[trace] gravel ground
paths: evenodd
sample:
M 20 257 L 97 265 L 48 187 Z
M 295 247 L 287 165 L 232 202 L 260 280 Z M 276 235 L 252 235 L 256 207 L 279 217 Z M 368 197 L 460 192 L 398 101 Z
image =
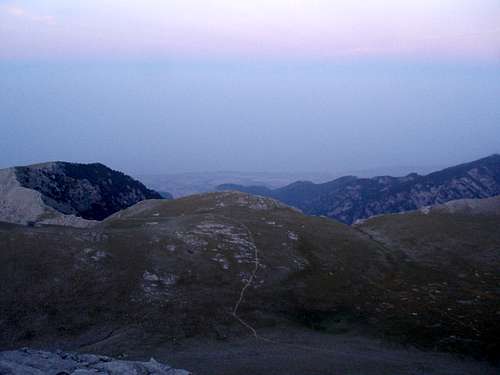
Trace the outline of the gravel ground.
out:
M 460 358 L 449 354 L 424 351 L 389 344 L 379 340 L 350 334 L 340 335 L 330 335 L 315 331 L 287 327 L 285 330 L 275 328 L 259 332 L 262 337 L 269 338 L 272 342 L 258 340 L 253 337 L 222 341 L 208 340 L 196 340 L 184 342 L 176 347 L 162 346 L 143 354 L 169 363 L 175 367 L 188 369 L 198 375 L 326 375 L 332 374 L 351 375 L 456 375 L 460 374 L 475 375 L 495 375 L 500 373 L 500 369 L 486 362 Z

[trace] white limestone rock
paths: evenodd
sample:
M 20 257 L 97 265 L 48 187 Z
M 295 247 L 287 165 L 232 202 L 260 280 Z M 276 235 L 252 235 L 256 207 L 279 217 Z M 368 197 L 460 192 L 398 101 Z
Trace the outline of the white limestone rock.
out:
M 51 225 L 60 225 L 85 228 L 94 225 L 97 221 L 88 220 L 72 215 L 65 215 L 50 207 L 43 202 L 41 193 L 35 190 L 22 187 L 16 177 L 14 168 L 0 170 L 0 221 L 24 225 L 32 223 Z
M 20 350 L 0 352 L 0 374 L 5 375 L 54 375 L 58 374 L 77 375 L 97 374 L 116 375 L 138 375 L 142 374 L 169 375 L 190 375 L 190 372 L 182 369 L 175 369 L 165 364 L 160 363 L 152 359 L 147 362 L 140 362 L 117 360 L 109 357 L 103 356 L 84 354 L 67 353 L 59 351 L 54 353 L 43 351 L 27 349 L 20 349 Z

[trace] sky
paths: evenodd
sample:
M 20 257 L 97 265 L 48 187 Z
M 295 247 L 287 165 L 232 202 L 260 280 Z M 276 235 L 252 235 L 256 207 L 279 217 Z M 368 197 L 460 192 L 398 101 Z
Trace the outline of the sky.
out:
M 228 0 L 88 0 L 80 2 L 56 0 L 0 0 L 0 167 L 52 160 L 99 161 L 133 174 L 228 170 L 251 171 L 343 171 L 395 166 L 449 165 L 500 152 L 500 2 L 496 0 L 431 0 L 409 1 L 383 0 L 256 0 L 250 1 Z

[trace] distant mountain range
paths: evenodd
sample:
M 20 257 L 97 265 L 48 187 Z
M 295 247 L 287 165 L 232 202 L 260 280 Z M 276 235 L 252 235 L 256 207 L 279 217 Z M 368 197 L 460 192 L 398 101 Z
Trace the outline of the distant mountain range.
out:
M 345 176 L 326 183 L 317 184 L 307 181 L 299 181 L 274 190 L 264 186 L 245 186 L 237 184 L 224 184 L 218 186 L 218 190 L 235 190 L 274 198 L 300 209 L 306 214 L 315 215 L 321 215 L 336 219 L 348 224 L 377 215 L 389 213 L 405 212 L 427 206 L 444 203 L 452 200 L 468 198 L 485 198 L 500 195 L 500 155 L 497 154 L 468 163 L 462 164 L 425 175 L 413 173 L 403 177 L 382 176 L 371 178 L 360 178 L 353 176 Z
M 428 173 L 436 169 L 431 167 L 388 166 L 371 169 L 348 171 L 312 172 L 314 171 L 294 172 L 253 172 L 231 171 L 203 172 L 176 173 L 170 174 L 145 174 L 137 175 L 138 179 L 147 185 L 160 192 L 167 191 L 171 193 L 174 198 L 182 197 L 194 194 L 217 191 L 219 185 L 226 184 L 234 184 L 246 186 L 264 186 L 270 189 L 275 189 L 280 188 L 299 180 L 305 180 L 317 183 L 323 183 L 334 179 L 344 175 L 354 175 L 367 178 L 384 174 L 401 176 L 410 172 Z
M 138 179 L 160 192 L 167 191 L 177 198 L 195 194 L 217 191 L 217 186 L 227 183 L 234 183 L 242 185 L 261 185 L 270 188 L 278 188 L 287 185 L 296 180 L 306 178 L 315 182 L 324 182 L 336 177 L 338 175 L 325 173 L 279 173 L 224 171 L 218 172 L 200 172 L 169 174 L 157 174 L 137 175 Z
M 61 224 L 75 226 L 90 226 L 94 220 L 101 220 L 120 210 L 128 207 L 144 199 L 162 199 L 161 194 L 147 188 L 141 183 L 122 173 L 111 169 L 100 163 L 88 164 L 82 164 L 62 162 L 51 162 L 47 163 L 11 168 L 0 170 L 0 221 L 24 224 L 34 223 L 55 224 Z

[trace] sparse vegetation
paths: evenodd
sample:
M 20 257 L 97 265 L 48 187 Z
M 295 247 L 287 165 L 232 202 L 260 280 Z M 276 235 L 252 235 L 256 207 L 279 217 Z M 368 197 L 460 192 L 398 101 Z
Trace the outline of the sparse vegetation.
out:
M 84 336 L 87 347 L 102 340 L 103 333 L 133 327 L 145 335 L 161 336 L 165 340 L 177 340 L 195 336 L 224 337 L 251 333 L 230 314 L 243 286 L 255 266 L 253 246 L 258 248 L 260 266 L 239 307 L 238 316 L 255 329 L 287 321 L 332 333 L 343 332 L 357 326 L 370 333 L 421 346 L 494 358 L 497 352 L 498 318 L 498 258 L 494 251 L 500 247 L 498 216 L 428 215 L 417 213 L 374 218 L 355 228 L 324 218 L 306 216 L 275 201 L 240 193 L 212 193 L 170 201 L 158 200 L 144 201 L 111 217 L 92 229 L 53 227 L 27 227 L 0 224 L 0 282 L 8 287 L 0 291 L 1 323 L 1 345 L 5 348 L 29 344 L 62 345 L 73 350 Z M 120 339 L 123 345 L 131 339 L 126 336 Z

